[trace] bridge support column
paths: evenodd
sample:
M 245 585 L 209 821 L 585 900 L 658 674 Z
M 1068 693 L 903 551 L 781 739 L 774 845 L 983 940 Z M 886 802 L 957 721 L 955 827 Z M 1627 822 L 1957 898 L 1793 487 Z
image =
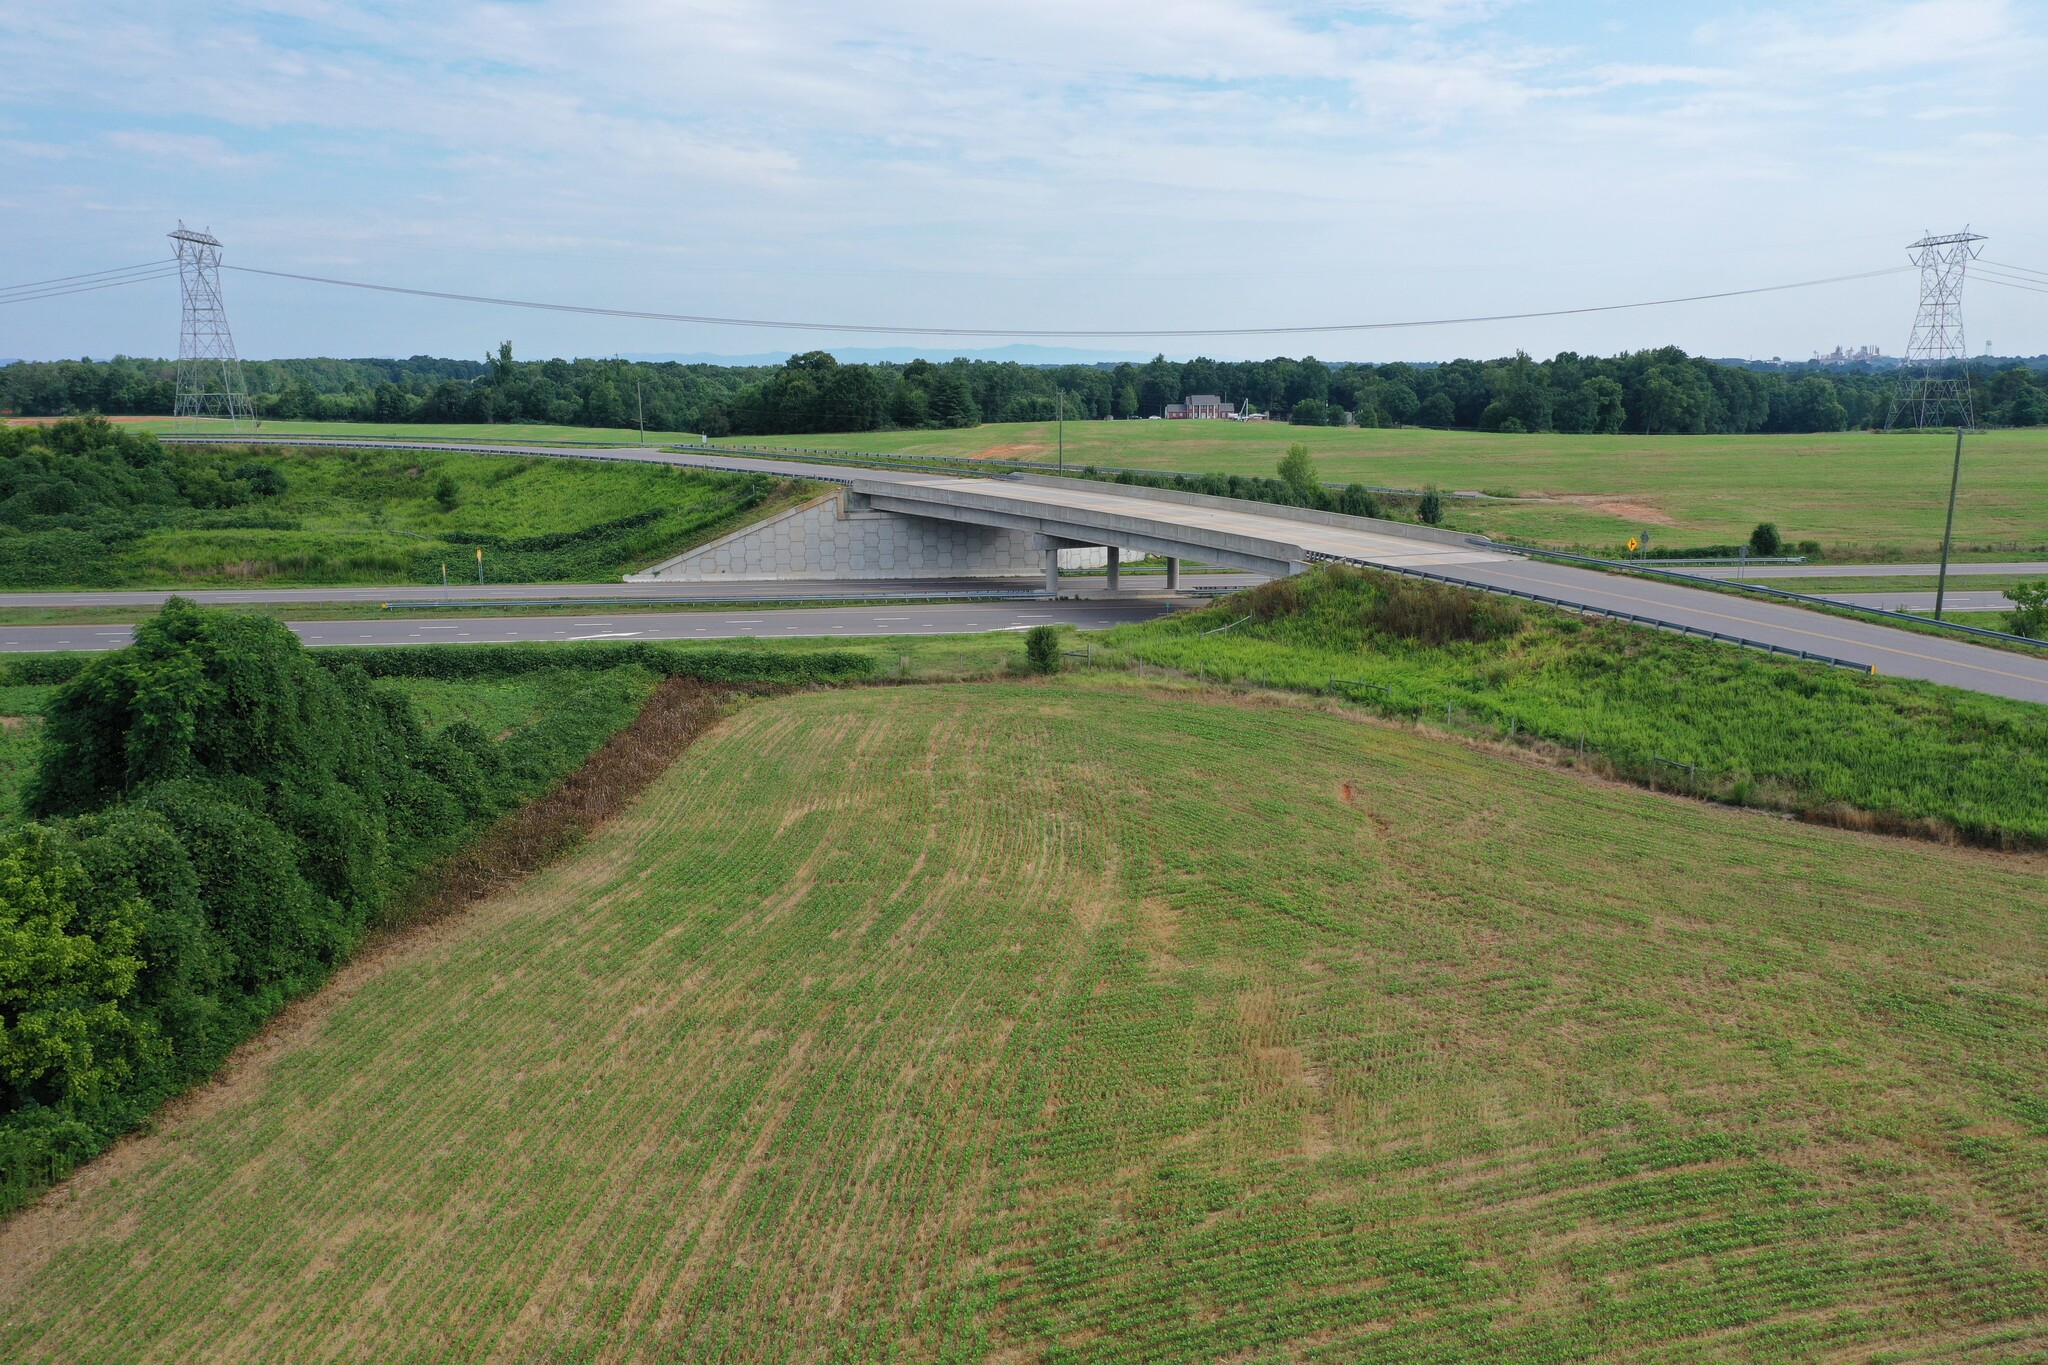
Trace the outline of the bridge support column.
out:
M 1116 592 L 1120 586 L 1120 547 L 1110 545 L 1107 549 L 1107 590 Z
M 1179 587 L 1179 581 L 1180 561 L 1178 557 L 1169 556 L 1166 560 L 1166 585 L 1168 591 L 1177 591 Z
M 1056 595 L 1059 590 L 1059 549 L 1056 544 L 1046 549 L 1045 590 L 1049 595 Z

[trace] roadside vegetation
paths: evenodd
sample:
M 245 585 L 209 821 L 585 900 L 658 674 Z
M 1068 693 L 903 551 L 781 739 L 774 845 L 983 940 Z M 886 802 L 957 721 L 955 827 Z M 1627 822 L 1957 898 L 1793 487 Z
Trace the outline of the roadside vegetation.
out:
M 383 960 L 207 1096 L 0 1228 L 0 1354 L 12 1359 L 271 1357 L 989 1361 L 2033 1359 L 2046 1345 L 2048 906 L 2038 859 L 1803 826 L 1601 783 L 1351 715 L 1072 674 L 1020 683 L 802 693 L 740 709 L 575 855 Z
M 722 533 L 801 497 L 805 487 L 764 476 L 707 473 L 657 466 L 494 456 L 464 452 L 163 446 L 148 434 L 92 418 L 46 426 L 0 428 L 0 588 L 239 586 L 262 584 L 414 583 L 475 582 L 479 570 L 493 582 L 607 581 Z
M 1205 609 L 1109 632 L 1107 643 L 1128 658 L 1197 678 L 1337 695 L 1419 723 L 1527 745 L 1596 771 L 1732 803 L 1800 813 L 1810 818 L 2009 846 L 2048 846 L 2048 811 L 2038 795 L 2048 784 L 2048 708 L 1902 679 L 1867 676 L 1567 613 L 1395 575 L 1329 567 L 1230 596 Z
M 133 647 L 100 656 L 31 657 L 10 663 L 4 701 L 17 710 L 0 739 L 1 811 L 14 817 L 0 836 L 0 1210 L 17 1204 L 202 1076 L 285 1002 L 320 982 L 476 834 L 550 789 L 639 714 L 664 677 L 749 683 L 865 676 L 866 658 L 618 646 L 569 651 L 419 649 L 314 655 L 275 620 L 174 601 L 139 627 Z M 574 813 L 501 848 L 500 866 L 539 865 L 582 829 Z M 678 717 L 703 712 L 697 699 L 668 698 Z M 628 749 L 673 753 L 644 740 Z

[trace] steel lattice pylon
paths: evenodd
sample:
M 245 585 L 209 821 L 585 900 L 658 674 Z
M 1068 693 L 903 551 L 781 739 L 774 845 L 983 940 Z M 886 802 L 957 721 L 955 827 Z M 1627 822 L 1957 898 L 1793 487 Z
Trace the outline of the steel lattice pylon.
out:
M 176 374 L 174 416 L 180 424 L 197 418 L 223 418 L 234 424 L 253 421 L 253 412 L 222 300 L 219 277 L 222 244 L 210 234 L 186 229 L 182 223 L 169 237 L 174 242 L 181 283 L 181 333 Z
M 1974 425 L 1961 306 L 1967 264 L 1978 256 L 1984 236 L 1968 232 L 1926 236 L 1907 247 L 1921 274 L 1920 304 L 1886 422 L 1886 430 L 1902 425 L 1921 428 L 1953 425 L 1967 429 Z

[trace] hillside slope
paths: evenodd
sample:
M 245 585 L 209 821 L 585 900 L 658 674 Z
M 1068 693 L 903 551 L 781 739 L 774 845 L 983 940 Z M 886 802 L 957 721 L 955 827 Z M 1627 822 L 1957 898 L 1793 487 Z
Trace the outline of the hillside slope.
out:
M 2041 862 L 1819 829 L 1610 786 L 1306 709 L 1228 705 L 1098 683 L 806 693 L 752 706 L 715 732 L 581 853 L 434 933 L 283 1033 L 189 1109 L 0 1228 L 0 1354 L 10 1359 L 476 1359 L 1526 1360 L 1781 1359 L 1851 1345 L 1986 1361 L 2048 1346 L 2048 942 Z

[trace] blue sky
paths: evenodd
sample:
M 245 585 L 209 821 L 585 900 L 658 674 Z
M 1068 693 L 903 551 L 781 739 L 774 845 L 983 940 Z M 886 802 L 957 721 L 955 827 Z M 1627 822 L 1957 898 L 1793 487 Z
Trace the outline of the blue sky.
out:
M 436 289 L 695 314 L 1002 328 L 1196 328 L 1426 318 L 1607 303 L 1809 279 L 1902 264 L 1905 241 L 1967 222 L 1990 235 L 1990 258 L 2048 272 L 2048 7 L 1977 0 L 1781 5 L 1193 0 L 797 3 L 631 0 L 355 4 L 1 0 L 0 197 L 12 284 L 151 260 L 179 218 L 222 236 L 230 262 Z M 1101 343 L 1108 349 L 1389 359 L 1677 344 L 1714 355 L 1802 355 L 1840 343 L 1903 347 L 1916 295 L 1907 274 L 1814 290 L 1635 313 L 1337 337 Z M 508 336 L 522 356 L 903 345 L 902 339 L 607 320 L 408 300 L 235 274 L 226 281 L 230 314 L 244 355 L 478 354 Z M 159 282 L 0 308 L 0 356 L 162 354 L 176 349 L 176 289 Z M 2047 294 L 1972 284 L 1965 308 L 1974 350 L 2048 352 Z M 932 353 L 1001 342 L 933 341 Z

